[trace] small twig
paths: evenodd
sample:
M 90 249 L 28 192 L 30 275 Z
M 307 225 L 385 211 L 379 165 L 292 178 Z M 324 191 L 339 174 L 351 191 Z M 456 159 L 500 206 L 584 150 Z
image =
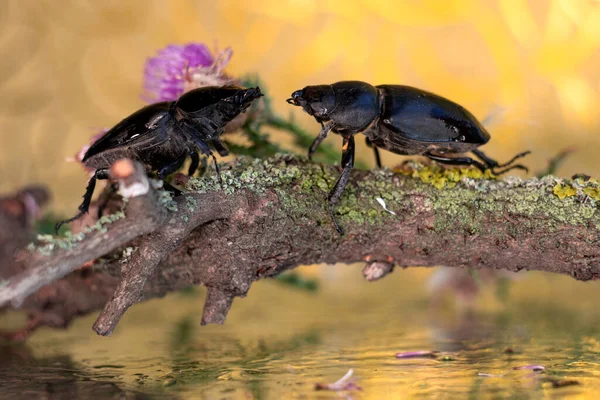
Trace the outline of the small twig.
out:
M 131 198 L 126 211 L 127 218 L 116 221 L 112 224 L 110 233 L 100 230 L 89 233 L 81 243 L 74 248 L 60 249 L 49 255 L 41 254 L 37 252 L 30 254 L 30 258 L 24 262 L 30 267 L 10 280 L 7 286 L 0 290 L 0 307 L 10 301 L 15 306 L 19 306 L 25 298 L 43 286 L 63 277 L 87 262 L 106 254 L 139 236 L 153 231 L 165 217 L 165 211 L 158 203 L 156 196 L 149 186 L 143 167 L 138 163 L 127 166 L 121 163 L 116 163 L 110 173 L 122 187 L 122 194 L 131 194 L 136 196 Z M 136 224 L 131 224 L 131 220 L 135 220 Z M 143 187 L 147 188 L 144 194 Z M 124 175 L 120 173 L 130 173 Z
M 230 211 L 230 203 L 223 198 L 219 206 L 210 208 L 199 207 L 199 211 L 184 219 L 181 215 L 172 218 L 154 232 L 142 238 L 139 247 L 129 262 L 123 266 L 121 280 L 113 295 L 94 324 L 93 329 L 99 334 L 105 336 L 111 334 L 123 315 L 129 307 L 143 299 L 143 291 L 146 281 L 152 274 L 157 266 L 182 243 L 192 230 L 198 226 L 217 219 L 226 217 Z M 177 208 L 185 212 L 190 210 L 185 210 L 185 204 L 189 202 L 193 195 L 177 198 Z M 203 195 L 192 200 L 202 206 Z M 233 294 L 229 304 L 229 307 L 233 299 Z M 229 308 L 224 309 L 225 315 Z
M 208 287 L 208 292 L 204 307 L 202 318 L 201 325 L 212 324 L 223 324 L 231 306 L 235 295 L 219 288 L 212 287 Z

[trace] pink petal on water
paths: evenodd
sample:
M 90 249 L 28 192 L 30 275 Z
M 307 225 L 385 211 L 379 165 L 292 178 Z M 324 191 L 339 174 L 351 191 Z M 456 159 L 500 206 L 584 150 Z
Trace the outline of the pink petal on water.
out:
M 407 351 L 409 352 L 404 352 L 396 353 L 395 357 L 399 359 L 420 358 L 435 358 L 438 352 L 439 351 Z
M 353 369 L 350 369 L 344 376 L 337 381 L 333 383 L 328 384 L 320 383 L 315 384 L 315 390 L 320 390 L 343 391 L 359 391 L 363 389 L 351 380 L 353 373 Z
M 532 370 L 536 372 L 544 371 L 545 369 L 545 367 L 541 365 L 527 365 L 523 366 L 513 367 L 513 370 Z
M 478 371 L 477 376 L 482 377 L 503 377 L 506 375 L 504 374 L 497 374 L 483 373 L 479 372 Z

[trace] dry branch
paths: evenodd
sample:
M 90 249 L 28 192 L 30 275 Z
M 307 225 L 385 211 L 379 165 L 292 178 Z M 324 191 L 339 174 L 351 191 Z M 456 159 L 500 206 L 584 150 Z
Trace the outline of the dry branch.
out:
M 472 170 L 441 171 L 427 166 L 395 173 L 388 171 L 356 171 L 337 210 L 347 233 L 341 237 L 332 227 L 324 202 L 328 188 L 335 182 L 339 169 L 311 163 L 299 158 L 284 156 L 266 160 L 243 159 L 223 167 L 226 186 L 222 191 L 213 177 L 186 182 L 189 192 L 175 199 L 168 212 L 149 185 L 148 193 L 130 199 L 126 208 L 126 217 L 90 234 L 69 248 L 42 254 L 36 249 L 27 269 L 7 281 L 0 290 L 0 306 L 12 302 L 17 304 L 28 295 L 23 306 L 38 323 L 55 326 L 66 325 L 74 315 L 90 312 L 108 300 L 93 328 L 102 335 L 110 334 L 128 307 L 137 302 L 191 285 L 203 284 L 209 288 L 202 323 L 223 323 L 234 297 L 246 295 L 252 282 L 305 264 L 369 262 L 363 274 L 371 281 L 390 273 L 393 266 L 444 266 L 479 268 L 503 268 L 514 271 L 537 270 L 568 274 L 580 280 L 595 279 L 600 273 L 600 218 L 597 201 L 600 191 L 594 182 L 556 180 L 552 177 L 523 181 L 519 179 L 491 180 L 481 178 Z M 92 271 L 76 271 L 65 278 L 61 278 L 84 262 L 107 254 L 96 262 Z M 69 286 L 79 295 L 88 287 L 88 299 L 83 295 L 69 299 Z M 52 282 L 56 282 L 35 293 L 37 289 Z

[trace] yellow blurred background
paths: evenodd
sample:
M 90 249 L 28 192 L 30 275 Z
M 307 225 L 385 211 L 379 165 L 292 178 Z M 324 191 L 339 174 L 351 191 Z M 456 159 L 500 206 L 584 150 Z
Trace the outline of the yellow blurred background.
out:
M 4 0 L 0 17 L 0 173 L 0 193 L 29 183 L 43 182 L 49 185 L 55 195 L 54 209 L 68 213 L 77 207 L 87 178 L 79 166 L 63 161 L 77 151 L 100 128 L 109 127 L 143 105 L 140 97 L 145 59 L 167 44 L 197 41 L 216 48 L 233 47 L 234 55 L 227 72 L 236 76 L 257 72 L 265 83 L 280 113 L 293 111 L 284 101 L 291 92 L 308 84 L 327 83 L 345 79 L 361 79 L 375 84 L 394 83 L 416 86 L 446 96 L 464 105 L 481 119 L 497 108 L 505 109 L 490 128 L 492 140 L 485 151 L 501 160 L 527 148 L 535 153 L 525 161 L 534 171 L 543 169 L 547 159 L 568 145 L 578 149 L 559 172 L 564 175 L 580 172 L 599 175 L 595 149 L 600 148 L 600 2 L 595 0 L 489 0 L 418 1 L 350 0 L 164 1 Z M 315 121 L 295 109 L 298 120 L 308 129 L 319 131 Z M 389 167 L 398 160 L 386 153 L 383 160 Z M 372 164 L 371 153 L 359 152 L 359 158 Z

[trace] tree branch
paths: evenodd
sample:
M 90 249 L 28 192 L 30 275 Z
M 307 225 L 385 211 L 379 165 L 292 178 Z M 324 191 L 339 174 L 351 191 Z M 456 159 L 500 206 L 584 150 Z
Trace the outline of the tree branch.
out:
M 110 334 L 127 308 L 136 302 L 191 285 L 203 284 L 209 288 L 202 323 L 223 323 L 234 297 L 246 295 L 252 282 L 305 264 L 368 262 L 363 274 L 369 280 L 377 280 L 392 271 L 393 266 L 445 266 L 479 268 L 504 268 L 512 271 L 537 270 L 567 274 L 581 280 L 595 279 L 600 273 L 600 217 L 598 211 L 600 189 L 594 181 L 564 181 L 551 177 L 522 181 L 516 177 L 505 180 L 484 179 L 475 169 L 450 170 L 414 165 L 394 173 L 387 171 L 354 171 L 351 181 L 336 210 L 347 233 L 341 237 L 334 229 L 327 211 L 325 198 L 339 173 L 339 168 L 317 165 L 296 157 L 282 156 L 266 160 L 244 158 L 223 167 L 224 189 L 220 189 L 214 176 L 202 180 L 192 179 L 187 182 L 188 193 L 178 197 L 167 213 L 162 204 L 147 208 L 148 199 L 155 195 L 152 189 L 145 195 L 131 199 L 126 208 L 127 217 L 106 226 L 107 230 L 89 235 L 69 249 L 58 249 L 46 255 L 35 254 L 33 265 L 8 281 L 0 291 L 0 305 L 18 302 L 38 288 L 62 277 L 84 262 L 111 253 L 96 262 L 92 274 L 78 279 L 79 271 L 67 278 L 74 282 L 79 279 L 102 282 L 103 290 L 90 294 L 90 305 L 79 298 L 77 305 L 49 307 L 48 295 L 39 300 L 40 291 L 27 299 L 23 306 L 44 323 L 57 325 L 45 314 L 55 309 L 62 315 L 53 318 L 64 325 L 76 314 L 92 311 L 109 290 L 117 288 L 93 327 L 102 335 Z M 73 300 L 56 296 L 49 302 L 56 304 Z

